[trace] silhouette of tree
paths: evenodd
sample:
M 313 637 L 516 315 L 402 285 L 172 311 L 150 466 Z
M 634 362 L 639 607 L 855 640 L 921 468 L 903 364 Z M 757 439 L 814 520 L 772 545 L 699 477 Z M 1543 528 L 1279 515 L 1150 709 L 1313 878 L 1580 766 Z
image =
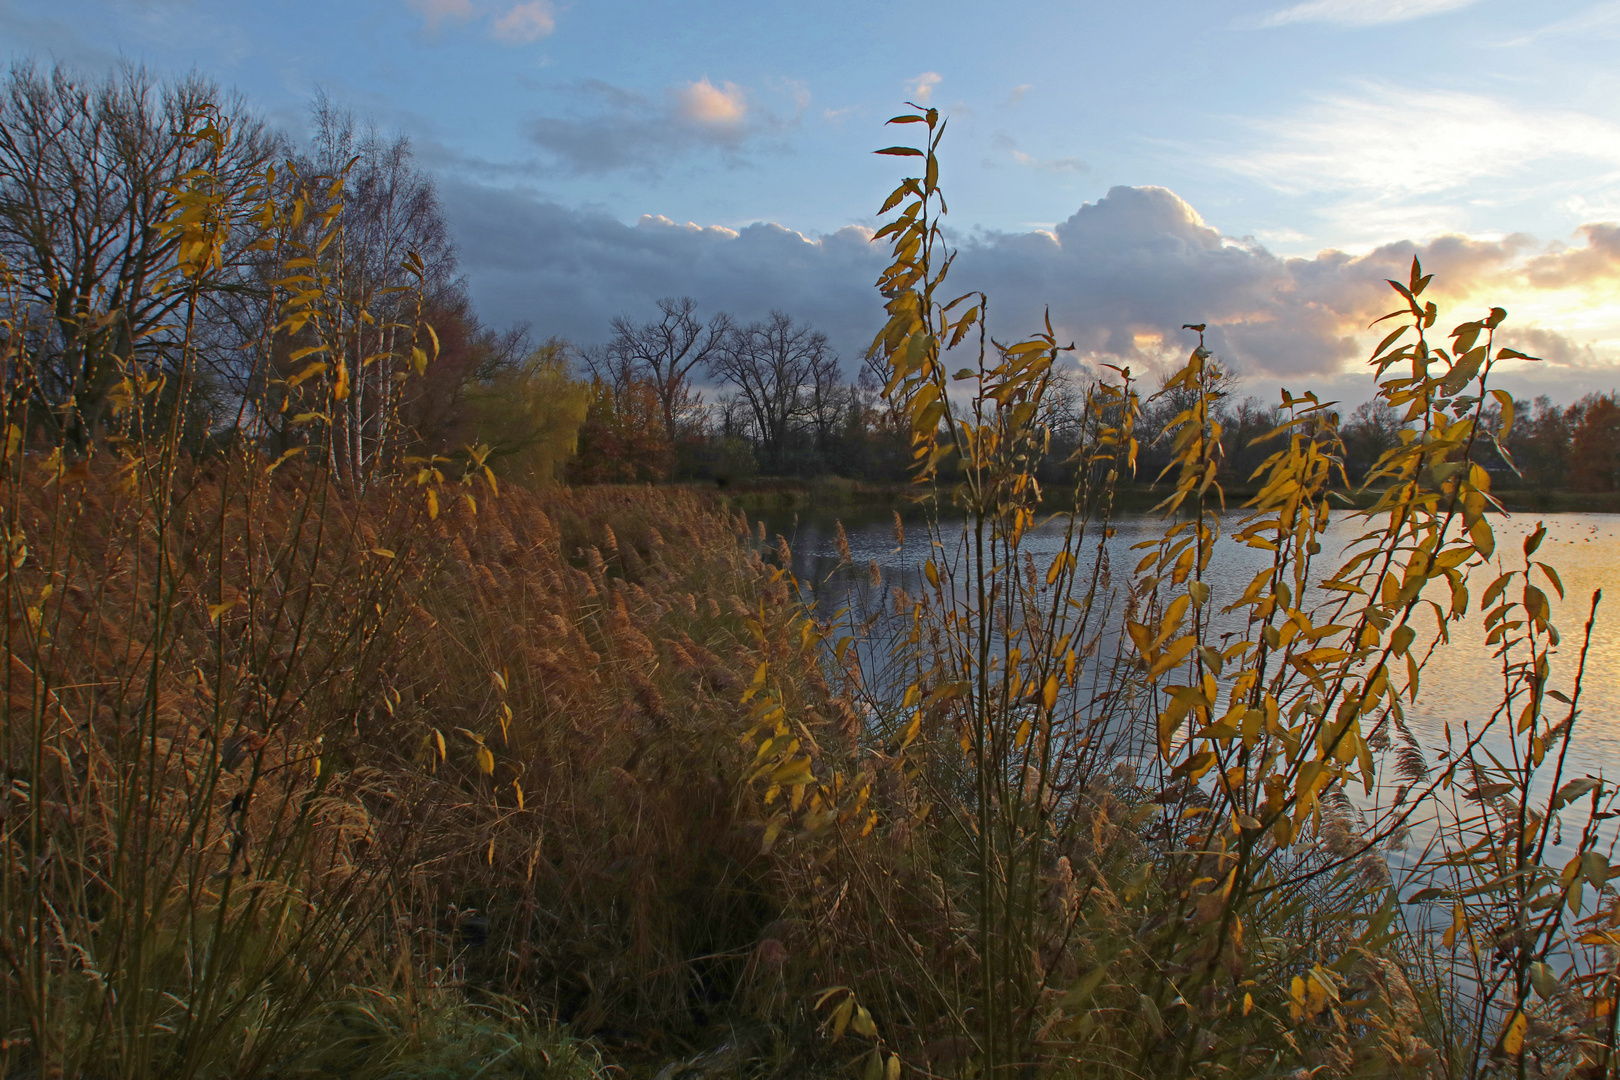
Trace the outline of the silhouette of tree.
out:
M 1569 483 L 1572 490 L 1585 492 L 1614 491 L 1620 486 L 1620 404 L 1614 394 L 1589 397 L 1582 403 L 1585 407 L 1571 439 Z
M 839 384 L 839 362 L 824 333 L 796 323 L 784 312 L 773 311 L 765 321 L 733 329 L 708 367 L 712 375 L 735 387 L 739 398 L 746 404 L 754 423 L 763 461 L 772 471 L 781 471 L 788 441 L 800 425 L 815 416 L 817 402 L 826 398 L 825 388 Z
M 698 401 L 691 384 L 692 371 L 711 363 L 719 353 L 733 324 L 729 316 L 719 312 L 704 325 L 695 317 L 696 302 L 689 297 L 659 299 L 657 305 L 663 317 L 653 322 L 635 323 L 621 315 L 612 321 L 613 337 L 603 349 L 587 354 L 586 363 L 593 376 L 622 391 L 631 381 L 640 381 L 650 386 L 657 399 L 666 443 L 672 447 L 678 442 L 681 419 Z

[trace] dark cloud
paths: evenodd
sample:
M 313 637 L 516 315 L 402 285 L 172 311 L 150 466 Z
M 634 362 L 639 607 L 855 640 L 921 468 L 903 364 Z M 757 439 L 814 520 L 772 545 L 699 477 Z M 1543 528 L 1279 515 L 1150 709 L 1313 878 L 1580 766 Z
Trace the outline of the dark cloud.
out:
M 560 334 L 582 343 L 601 340 L 613 316 L 648 317 L 659 297 L 691 295 L 705 314 L 725 310 L 742 319 L 757 319 L 778 307 L 827 331 L 846 360 L 863 351 L 882 316 L 881 300 L 871 286 L 881 268 L 881 251 L 868 243 L 866 231 L 851 227 L 814 241 L 775 224 L 754 224 L 739 231 L 683 225 L 651 216 L 629 226 L 601 212 L 569 209 L 519 192 L 456 185 L 445 187 L 445 201 L 475 300 L 486 321 L 529 321 L 539 335 Z
M 1527 286 L 1536 250 L 1526 236 L 1489 242 L 1449 236 L 1421 245 L 1402 242 L 1359 256 L 1330 251 L 1311 258 L 1281 258 L 1256 243 L 1223 237 L 1180 198 L 1162 187 L 1117 187 L 1048 231 L 956 236 L 960 252 L 949 292 L 984 291 L 990 295 L 989 328 L 998 338 L 1013 339 L 1038 329 L 1048 308 L 1061 340 L 1075 342 L 1083 359 L 1159 367 L 1185 354 L 1195 339 L 1178 329 L 1184 323 L 1207 322 L 1209 346 L 1260 384 L 1334 382 L 1365 356 L 1368 323 L 1398 302 L 1384 278 L 1405 279 L 1414 254 L 1441 283 Z M 734 230 L 683 225 L 652 216 L 629 226 L 601 212 L 568 209 L 522 192 L 465 186 L 446 190 L 446 200 L 476 301 L 490 321 L 528 320 L 540 334 L 560 333 L 581 342 L 599 341 L 615 314 L 647 315 L 658 297 L 690 294 L 709 312 L 724 310 L 749 320 L 778 307 L 827 331 L 850 369 L 884 319 L 874 284 L 887 252 L 854 226 L 814 240 L 771 223 Z M 1574 375 L 1578 369 L 1598 378 L 1611 371 L 1586 347 L 1544 331 L 1523 331 L 1517 339 Z M 1595 250 L 1605 233 L 1588 233 Z M 1569 261 L 1589 249 L 1567 249 Z
M 737 155 L 746 143 L 784 128 L 793 122 L 756 107 L 748 90 L 728 82 L 717 85 L 704 78 L 652 96 L 594 79 L 584 80 L 567 88 L 574 105 L 565 115 L 542 116 L 528 121 L 523 130 L 528 140 L 545 153 L 557 169 L 577 175 L 593 175 L 625 170 L 654 174 L 668 161 L 698 151 L 717 151 L 733 165 L 740 160 Z

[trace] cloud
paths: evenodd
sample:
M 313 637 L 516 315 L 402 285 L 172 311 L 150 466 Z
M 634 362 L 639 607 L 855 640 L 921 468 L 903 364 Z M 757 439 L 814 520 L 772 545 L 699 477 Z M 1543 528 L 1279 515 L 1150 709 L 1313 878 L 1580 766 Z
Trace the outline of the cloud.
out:
M 1058 173 L 1081 174 L 1091 171 L 1089 165 L 1081 159 L 1074 157 L 1066 157 L 1042 159 L 1019 149 L 1014 139 L 1004 132 L 997 132 L 992 137 L 992 146 L 1003 151 L 1018 165 L 1043 171 Z
M 537 117 L 523 128 L 529 140 L 548 154 L 555 168 L 576 175 L 591 175 L 629 169 L 653 175 L 678 158 L 698 152 L 718 152 L 729 164 L 738 164 L 744 145 L 761 137 L 786 130 L 798 121 L 752 107 L 748 90 L 728 81 L 716 85 L 706 78 L 670 88 L 659 98 L 596 80 L 585 80 L 566 89 L 576 104 L 568 115 Z M 802 111 L 803 95 L 794 94 L 795 105 Z
M 1544 288 L 1560 288 L 1620 277 L 1620 226 L 1612 222 L 1585 225 L 1577 232 L 1587 241 L 1582 247 L 1570 249 L 1562 248 L 1530 259 L 1527 268 L 1527 277 L 1532 284 Z
M 504 10 L 493 9 L 483 0 L 406 0 L 409 6 L 423 17 L 425 29 L 431 34 L 439 31 L 446 22 L 461 24 L 482 20 L 490 37 L 503 43 L 516 45 L 529 44 L 548 36 L 555 31 L 555 11 L 551 0 L 518 0 L 514 3 L 503 3 Z
M 1492 96 L 1450 91 L 1414 91 L 1368 85 L 1351 95 L 1322 97 L 1285 116 L 1253 123 L 1258 139 L 1241 149 L 1211 148 L 1207 158 L 1215 166 L 1316 204 L 1328 233 L 1345 241 L 1376 242 L 1395 236 L 1467 229 L 1478 206 L 1531 201 L 1547 203 L 1616 195 L 1616 177 L 1620 175 L 1620 124 L 1576 110 L 1527 108 Z
M 725 310 L 741 318 L 756 319 L 778 307 L 831 332 L 845 360 L 852 360 L 870 341 L 873 325 L 883 318 L 882 300 L 871 286 L 881 268 L 882 252 L 868 242 L 871 231 L 853 226 L 813 239 L 773 223 L 753 224 L 739 230 L 677 222 L 652 214 L 631 225 L 597 211 L 569 209 L 526 192 L 446 183 L 444 201 L 474 297 L 484 318 L 495 323 L 528 320 L 540 335 L 561 334 L 580 342 L 600 341 L 614 315 L 645 316 L 659 297 L 692 295 L 706 313 Z
M 748 105 L 744 91 L 734 83 L 726 82 L 718 89 L 706 77 L 673 91 L 680 115 L 688 120 L 704 126 L 729 128 L 739 126 L 746 117 Z
M 1396 23 L 1461 9 L 1472 5 L 1478 0 L 1307 0 L 1301 3 L 1273 12 L 1261 21 L 1262 26 L 1271 27 L 1304 22 L 1318 22 L 1349 26 L 1370 26 Z
M 555 18 L 550 4 L 545 0 L 529 0 L 514 5 L 503 15 L 495 19 L 491 25 L 491 33 L 498 40 L 515 44 L 530 43 L 550 35 L 555 29 Z
M 942 80 L 942 76 L 936 72 L 928 71 L 917 76 L 907 82 L 907 95 L 918 104 L 925 104 L 930 100 L 933 90 Z
M 1308 258 L 1282 258 L 1256 242 L 1225 237 L 1172 191 L 1156 187 L 1116 187 L 1049 229 L 961 234 L 949 291 L 983 290 L 991 296 L 989 331 L 1006 341 L 1037 330 L 1048 311 L 1060 338 L 1074 342 L 1082 358 L 1160 371 L 1181 358 L 1194 342 L 1176 328 L 1187 322 L 1206 322 L 1210 347 L 1250 377 L 1252 391 L 1267 394 L 1274 385 L 1346 387 L 1345 393 L 1367 395 L 1362 360 L 1375 335 L 1367 326 L 1399 301 L 1384 279 L 1404 280 L 1414 254 L 1437 276 L 1434 291 L 1452 322 L 1483 315 L 1492 302 L 1513 308 L 1507 342 L 1548 360 L 1533 377 L 1567 398 L 1620 380 L 1620 226 L 1589 226 L 1572 245 L 1548 245 L 1524 236 L 1489 239 L 1451 236 L 1389 244 L 1360 256 L 1330 250 Z M 569 209 L 530 193 L 464 185 L 445 188 L 445 200 L 475 301 L 490 322 L 528 320 L 540 334 L 560 333 L 581 342 L 599 341 L 615 314 L 644 315 L 661 296 L 692 295 L 708 313 L 723 310 L 748 320 L 779 307 L 827 332 L 851 371 L 885 317 L 873 283 L 886 262 L 882 246 L 869 243 L 870 231 L 853 225 L 821 237 L 807 237 L 775 223 L 759 223 L 737 230 L 681 224 L 653 214 L 629 225 L 597 211 Z
M 1015 85 L 1010 91 L 1007 98 L 1003 103 L 1004 107 L 1009 107 L 1017 105 L 1023 102 L 1028 93 L 1032 88 L 1032 84 L 1026 84 Z
M 1615 24 L 1620 21 L 1620 2 L 1609 0 L 1590 7 L 1573 15 L 1546 24 L 1528 34 L 1501 43 L 1510 46 L 1524 45 L 1546 37 L 1575 36 L 1613 38 Z
M 408 0 L 409 7 L 421 14 L 428 30 L 436 32 L 445 21 L 463 23 L 476 16 L 477 10 L 470 0 Z
M 1289 192 L 1320 190 L 1397 195 L 1425 195 L 1455 190 L 1479 179 L 1512 175 L 1533 163 L 1551 158 L 1584 159 L 1620 167 L 1620 125 L 1574 110 L 1531 110 L 1485 95 L 1441 91 L 1405 92 L 1368 86 L 1358 95 L 1323 98 L 1291 116 L 1257 125 L 1270 144 L 1246 152 L 1216 157 L 1216 164 Z

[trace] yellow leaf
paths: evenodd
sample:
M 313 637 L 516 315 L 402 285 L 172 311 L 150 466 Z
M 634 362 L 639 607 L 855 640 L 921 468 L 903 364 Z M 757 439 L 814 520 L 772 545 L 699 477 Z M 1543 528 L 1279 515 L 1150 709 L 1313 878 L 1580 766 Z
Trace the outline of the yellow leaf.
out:
M 426 499 L 430 520 L 434 519 L 438 516 L 439 510 L 438 500 L 435 492 L 430 488 L 426 494 Z
M 523 790 L 519 782 L 515 780 L 511 783 L 516 797 L 518 808 L 522 811 L 525 807 L 525 800 Z
M 274 472 L 279 466 L 292 457 L 303 452 L 304 447 L 295 447 L 288 450 L 282 454 L 266 468 L 266 475 Z
M 1328 997 L 1326 989 L 1320 980 L 1320 976 L 1313 973 L 1306 986 L 1306 1009 L 1309 1015 L 1313 1017 L 1317 1016 L 1327 1004 Z
M 446 743 L 444 737 L 436 727 L 433 731 L 433 735 L 441 762 L 446 759 Z
M 477 748 L 477 762 L 480 769 L 484 774 L 489 775 L 493 774 L 495 764 L 493 754 L 487 747 L 480 743 Z
M 891 1053 L 888 1059 L 885 1072 L 885 1080 L 899 1080 L 901 1073 L 901 1063 L 897 1054 Z
M 1051 675 L 1047 679 L 1043 689 L 1043 707 L 1048 711 L 1052 710 L 1055 705 L 1058 693 L 1058 680 L 1056 675 Z
M 1243 1002 L 1242 1011 L 1243 1015 L 1247 1016 L 1252 1012 L 1254 1005 L 1253 999 L 1251 993 L 1245 993 Z
M 1029 719 L 1025 718 L 1020 724 L 1015 734 L 1015 748 L 1022 749 L 1029 736 L 1031 729 L 1031 725 Z
M 770 820 L 765 829 L 762 841 L 762 853 L 768 853 L 781 831 L 784 821 L 783 817 L 779 816 Z
M 312 362 L 301 371 L 290 377 L 287 382 L 289 388 L 295 387 L 307 379 L 328 370 L 328 365 L 323 362 Z
M 850 1028 L 857 1034 L 870 1038 L 876 1036 L 876 1028 L 868 1009 L 863 1006 L 857 1006 L 855 1014 L 850 1023 Z
M 336 400 L 343 401 L 348 397 L 350 388 L 347 364 L 340 362 L 337 366 L 336 375 L 333 386 L 333 395 Z
M 850 1021 L 855 1004 L 854 996 L 850 994 L 835 1010 L 832 1017 L 832 1040 L 836 1042 L 841 1038 Z
M 1460 902 L 1454 905 L 1454 916 L 1452 924 L 1443 934 L 1442 938 L 1444 947 L 1448 949 L 1455 948 L 1456 934 L 1466 926 L 1466 917 L 1464 907 Z
M 1182 662 L 1188 655 L 1196 643 L 1196 636 L 1188 635 L 1170 645 L 1151 666 L 1148 672 L 1148 678 L 1156 678 Z
M 1503 1031 L 1502 1040 L 1502 1048 L 1504 1053 L 1510 1056 L 1518 1056 L 1523 1052 L 1525 1035 L 1528 1024 L 1527 1016 L 1521 1010 L 1516 1012 Z
M 784 786 L 790 786 L 811 783 L 814 779 L 810 769 L 810 759 L 806 757 L 799 757 L 784 762 L 771 773 L 770 779 L 773 784 Z

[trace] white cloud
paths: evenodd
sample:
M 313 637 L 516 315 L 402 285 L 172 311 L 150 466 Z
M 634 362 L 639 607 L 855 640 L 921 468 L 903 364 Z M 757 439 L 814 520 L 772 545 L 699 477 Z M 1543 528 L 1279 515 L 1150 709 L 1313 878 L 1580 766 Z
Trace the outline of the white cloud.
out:
M 1318 22 L 1350 26 L 1371 26 L 1401 22 L 1460 9 L 1471 5 L 1478 0 L 1308 0 L 1269 14 L 1260 22 L 1263 27 L 1274 27 L 1293 23 Z
M 737 127 L 746 117 L 748 106 L 744 90 L 734 83 L 726 82 L 718 88 L 705 77 L 673 91 L 680 115 L 686 119 L 702 125 L 714 127 Z
M 550 35 L 555 29 L 555 20 L 553 10 L 548 0 L 528 0 L 517 4 L 491 23 L 491 32 L 496 39 L 513 44 L 530 43 Z
M 1611 38 L 1615 36 L 1615 24 L 1620 21 L 1620 3 L 1615 0 L 1607 0 L 1570 16 L 1553 21 L 1521 37 L 1503 42 L 1506 45 L 1523 45 L 1545 37 L 1580 36 Z
M 942 76 L 935 72 L 929 71 L 921 74 L 907 82 L 907 92 L 909 97 L 919 104 L 925 104 L 930 100 L 933 90 L 942 80 Z
M 408 0 L 409 6 L 423 16 L 428 30 L 437 30 L 446 19 L 455 22 L 465 22 L 473 17 L 477 12 L 471 0 Z
M 1620 124 L 1576 110 L 1527 108 L 1492 96 L 1451 91 L 1416 91 L 1367 86 L 1352 95 L 1322 98 L 1282 117 L 1252 123 L 1258 139 L 1238 150 L 1228 145 L 1207 155 L 1212 164 L 1313 204 L 1334 243 L 1371 245 L 1399 236 L 1422 236 L 1469 229 L 1481 208 L 1524 202 L 1558 205 L 1577 195 L 1595 203 L 1620 199 Z
M 1292 116 L 1258 125 L 1270 144 L 1256 150 L 1220 156 L 1216 162 L 1226 169 L 1251 176 L 1283 191 L 1351 191 L 1390 195 L 1425 195 L 1458 189 L 1480 178 L 1507 176 L 1546 158 L 1582 158 L 1620 166 L 1620 126 L 1589 114 L 1568 110 L 1530 110 L 1484 95 L 1442 91 L 1404 92 L 1368 87 L 1363 95 L 1326 98 Z

